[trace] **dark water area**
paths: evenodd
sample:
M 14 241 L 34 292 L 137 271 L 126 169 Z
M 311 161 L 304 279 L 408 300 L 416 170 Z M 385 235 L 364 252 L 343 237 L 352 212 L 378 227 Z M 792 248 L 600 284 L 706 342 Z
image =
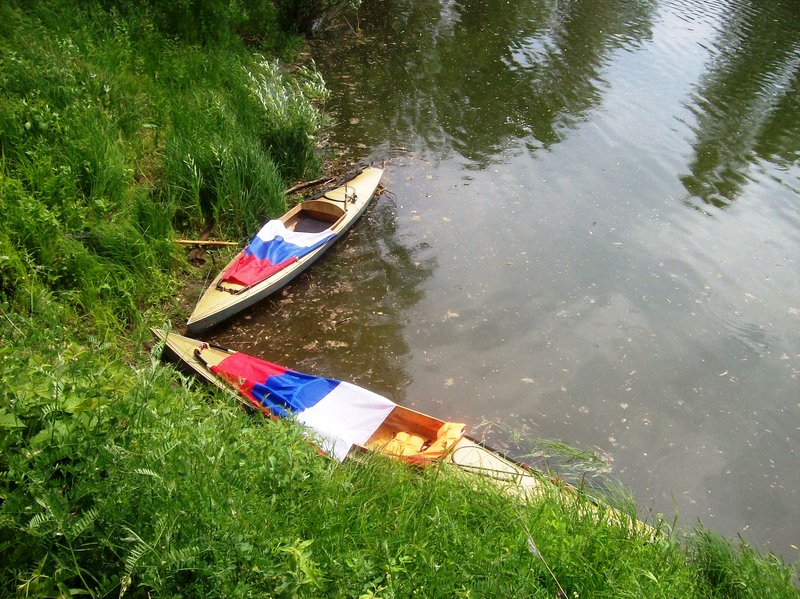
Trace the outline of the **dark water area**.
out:
M 386 160 L 385 193 L 332 253 L 284 291 L 214 332 L 217 340 L 295 368 L 353 381 L 417 409 L 479 427 L 490 421 L 489 440 L 525 454 L 527 439 L 544 438 L 595 449 L 609 461 L 611 474 L 631 490 L 643 515 L 657 511 L 687 527 L 699 521 L 726 536 L 741 535 L 793 561 L 800 559 L 800 21 L 800 6 L 794 0 L 662 1 L 576 0 L 463 2 L 367 0 L 361 8 L 359 37 L 344 25 L 313 42 L 312 55 L 333 94 L 328 109 L 336 121 L 327 151 L 338 161 Z

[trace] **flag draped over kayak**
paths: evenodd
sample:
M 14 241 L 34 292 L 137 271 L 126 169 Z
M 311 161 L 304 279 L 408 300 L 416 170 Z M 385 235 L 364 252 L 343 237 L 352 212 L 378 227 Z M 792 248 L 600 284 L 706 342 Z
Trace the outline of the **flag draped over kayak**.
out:
M 395 403 L 375 393 L 348 383 L 297 372 L 243 353 L 233 353 L 211 368 L 213 372 L 227 380 L 258 407 L 267 410 L 279 417 L 293 416 L 301 423 L 314 431 L 320 439 L 322 449 L 340 461 L 344 460 L 353 444 L 364 445 L 394 408 Z
M 246 286 L 255 284 L 268 278 L 328 241 L 336 235 L 329 229 L 313 233 L 287 230 L 281 220 L 271 220 L 262 227 L 241 255 L 227 270 L 221 280 Z

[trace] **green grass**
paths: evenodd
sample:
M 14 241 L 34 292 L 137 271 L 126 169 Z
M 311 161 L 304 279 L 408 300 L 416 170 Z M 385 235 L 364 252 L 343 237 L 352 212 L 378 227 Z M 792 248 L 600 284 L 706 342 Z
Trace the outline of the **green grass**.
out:
M 487 483 L 435 467 L 420 471 L 375 455 L 341 465 L 319 456 L 291 421 L 272 422 L 242 410 L 232 398 L 160 364 L 158 347 L 129 364 L 107 342 L 90 338 L 76 343 L 73 330 L 41 315 L 25 317 L 5 311 L 0 330 L 9 342 L 0 352 L 2 476 L 0 518 L 0 589 L 35 596 L 56 596 L 81 591 L 93 596 L 118 595 L 124 585 L 128 596 L 203 596 L 466 597 L 511 596 L 555 597 L 560 587 L 571 597 L 797 597 L 789 567 L 744 545 L 737 547 L 708 531 L 699 530 L 688 544 L 681 544 L 662 523 L 662 536 L 652 540 L 610 523 L 603 509 L 591 509 L 588 500 L 565 504 L 556 493 L 527 506 L 509 499 Z
M 140 324 L 143 305 L 157 303 L 153 291 L 171 289 L 169 274 L 181 267 L 183 259 L 171 241 L 177 231 L 191 233 L 212 226 L 222 235 L 237 239 L 248 237 L 259 222 L 286 209 L 283 191 L 288 182 L 315 173 L 318 167 L 311 138 L 324 122 L 316 105 L 327 93 L 318 75 L 303 69 L 289 76 L 277 62 L 232 41 L 225 45 L 192 45 L 166 35 L 158 28 L 169 20 L 162 12 L 128 10 L 128 18 L 91 2 L 83 5 L 38 2 L 19 4 L 11 2 L 0 5 L 0 204 L 3 215 L 3 287 L 12 291 L 31 278 L 105 329 Z M 204 3 L 212 17 L 217 3 Z
M 320 457 L 292 422 L 273 423 L 241 409 L 235 401 L 160 363 L 158 346 L 149 354 L 149 326 L 178 311 L 170 298 L 195 273 L 171 240 L 212 226 L 214 234 L 244 239 L 260 221 L 284 210 L 284 186 L 317 170 L 312 137 L 325 121 L 317 107 L 327 94 L 318 75 L 308 70 L 287 70 L 274 59 L 298 42 L 277 27 L 303 30 L 322 3 L 201 0 L 170 3 L 103 0 L 96 2 L 7 2 L 0 4 L 0 459 L 0 594 L 35 597 L 86 596 L 467 597 L 555 597 L 562 588 L 571 597 L 797 597 L 796 569 L 741 542 L 734 544 L 700 528 L 684 543 L 665 532 L 655 541 L 613 525 L 585 499 L 567 506 L 555 495 L 524 507 L 491 487 L 438 468 L 415 470 L 375 455 L 340 465 Z

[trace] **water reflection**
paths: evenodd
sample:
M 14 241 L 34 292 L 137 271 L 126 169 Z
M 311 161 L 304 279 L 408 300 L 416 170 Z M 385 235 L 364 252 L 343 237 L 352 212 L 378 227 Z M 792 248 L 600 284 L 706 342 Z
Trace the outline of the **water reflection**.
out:
M 550 147 L 600 103 L 604 86 L 603 67 L 615 49 L 635 47 L 650 36 L 653 2 L 589 2 L 508 2 L 500 10 L 495 3 L 442 3 L 431 0 L 416 1 L 380 0 L 369 5 L 370 14 L 393 16 L 365 20 L 363 41 L 341 40 L 339 30 L 316 42 L 326 50 L 316 54 L 321 71 L 346 70 L 344 89 L 337 89 L 336 109 L 341 124 L 349 123 L 346 141 L 372 137 L 361 118 L 366 111 L 373 117 L 368 126 L 380 128 L 395 145 L 419 145 L 413 137 L 418 136 L 423 147 L 442 160 L 453 150 L 472 163 L 472 168 L 485 168 L 519 140 L 531 151 Z M 356 93 L 363 85 L 377 91 L 373 94 Z
M 705 203 L 724 208 L 739 197 L 744 186 L 752 180 L 751 170 L 761 161 L 777 163 L 787 167 L 796 164 L 800 151 L 800 12 L 794 0 L 771 3 L 732 3 L 725 8 L 726 18 L 722 21 L 706 73 L 702 77 L 689 106 L 696 118 L 696 124 L 692 128 L 696 138 L 692 145 L 694 155 L 689 165 L 690 173 L 681 178 L 688 192 Z M 787 180 L 785 184 L 797 186 L 797 181 Z
M 489 0 L 483 3 L 373 0 L 362 4 L 363 37 L 340 31 L 315 43 L 313 55 L 334 93 L 330 106 L 339 122 L 331 140 L 344 159 L 391 157 L 386 183 L 398 199 L 390 237 L 367 245 L 399 276 L 391 277 L 366 254 L 367 270 L 312 271 L 294 302 L 280 306 L 293 333 L 280 336 L 280 352 L 295 352 L 299 361 L 406 398 L 424 411 L 474 424 L 501 421 L 487 433 L 494 444 L 504 429 L 585 446 L 600 447 L 644 508 L 680 516 L 683 525 L 700 519 L 728 535 L 739 533 L 795 558 L 800 522 L 800 472 L 793 465 L 797 458 L 800 288 L 796 261 L 800 251 L 800 215 L 798 211 L 798 19 L 790 3 L 765 0 L 662 0 L 658 2 Z M 356 279 L 346 300 L 362 304 L 344 338 L 338 325 L 320 333 L 335 311 L 307 306 L 328 301 L 326 288 Z M 410 249 L 409 261 L 422 263 L 425 274 L 387 259 L 391 242 Z M 318 339 L 315 352 L 292 348 L 292 337 Z M 412 295 L 390 310 L 406 284 L 413 285 Z M 731 208 L 706 219 L 715 202 Z M 276 339 L 264 320 L 257 335 Z M 391 315 L 382 330 L 376 310 Z M 326 339 L 351 345 L 328 348 Z
M 409 348 L 402 335 L 406 311 L 422 298 L 421 284 L 434 271 L 436 260 L 427 253 L 423 243 L 408 248 L 397 235 L 394 203 L 389 194 L 383 194 L 354 228 L 308 271 L 273 297 L 212 331 L 213 340 L 219 344 L 250 353 L 295 369 L 361 384 L 402 404 L 410 379 L 405 367 L 409 357 Z

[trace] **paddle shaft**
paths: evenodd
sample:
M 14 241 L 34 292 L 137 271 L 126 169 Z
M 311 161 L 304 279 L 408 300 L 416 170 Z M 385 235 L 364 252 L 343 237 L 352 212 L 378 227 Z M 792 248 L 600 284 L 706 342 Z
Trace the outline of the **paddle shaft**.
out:
M 235 242 L 226 241 L 204 240 L 177 239 L 175 239 L 176 243 L 184 245 L 216 246 L 238 246 L 242 244 Z

